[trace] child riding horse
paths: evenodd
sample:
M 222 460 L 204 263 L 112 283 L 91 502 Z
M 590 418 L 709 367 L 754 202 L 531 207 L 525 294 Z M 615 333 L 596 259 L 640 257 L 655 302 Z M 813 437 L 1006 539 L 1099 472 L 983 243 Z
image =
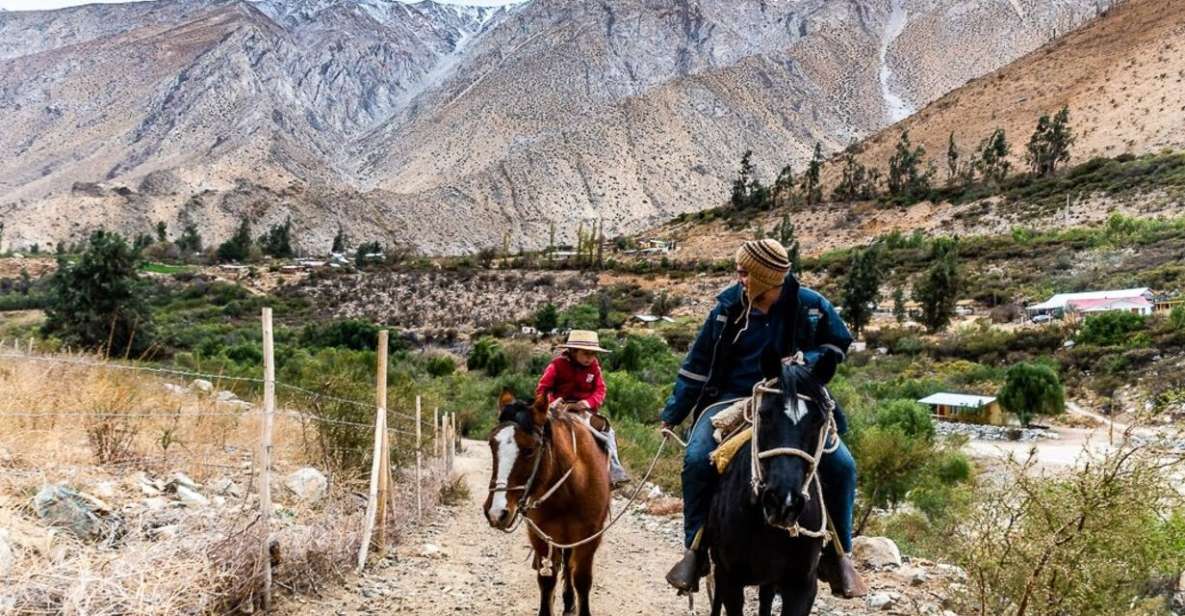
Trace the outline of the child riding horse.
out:
M 610 497 L 607 456 L 586 424 L 570 413 L 551 413 L 546 396 L 539 396 L 530 407 L 505 393 L 500 401 L 499 422 L 488 439 L 494 458 L 489 494 L 483 508 L 490 525 L 511 533 L 520 521 L 526 521 L 531 545 L 535 553 L 534 566 L 541 595 L 538 616 L 551 616 L 556 574 L 562 574 L 564 615 L 589 616 L 593 561 L 600 542 L 599 534 L 609 513 Z M 569 548 L 557 547 L 580 543 Z

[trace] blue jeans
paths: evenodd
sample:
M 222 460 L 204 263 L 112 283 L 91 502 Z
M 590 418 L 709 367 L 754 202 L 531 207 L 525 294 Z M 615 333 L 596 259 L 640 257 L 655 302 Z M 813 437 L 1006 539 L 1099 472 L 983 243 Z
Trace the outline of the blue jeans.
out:
M 689 548 L 695 535 L 705 522 L 718 479 L 716 471 L 709 459 L 709 454 L 718 446 L 713 437 L 714 429 L 709 419 L 728 405 L 721 405 L 705 411 L 699 418 L 692 430 L 685 453 L 682 475 L 685 545 Z M 845 552 L 851 552 L 852 519 L 856 490 L 856 462 L 842 440 L 835 451 L 824 456 L 819 467 L 819 475 L 823 482 L 824 500 Z

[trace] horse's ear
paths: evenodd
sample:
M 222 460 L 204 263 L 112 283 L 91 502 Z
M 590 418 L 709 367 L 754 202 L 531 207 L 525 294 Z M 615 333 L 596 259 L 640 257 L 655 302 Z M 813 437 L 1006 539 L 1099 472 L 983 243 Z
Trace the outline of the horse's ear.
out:
M 537 396 L 531 408 L 532 420 L 535 426 L 542 427 L 547 423 L 548 415 L 548 401 L 545 393 Z
M 499 410 L 515 402 L 516 398 L 511 388 L 504 386 L 498 400 L 498 408 Z
M 761 356 L 760 362 L 763 379 L 780 378 L 782 371 L 782 362 L 773 344 L 767 344 L 764 349 Z
M 824 348 L 816 360 L 810 367 L 810 372 L 819 384 L 824 385 L 830 382 L 836 373 L 840 357 L 839 353 L 829 348 Z

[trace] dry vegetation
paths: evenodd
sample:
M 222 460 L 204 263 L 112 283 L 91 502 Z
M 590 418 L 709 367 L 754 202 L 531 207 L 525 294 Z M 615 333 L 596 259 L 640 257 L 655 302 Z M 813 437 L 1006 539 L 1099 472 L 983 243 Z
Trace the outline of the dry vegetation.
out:
M 28 614 L 199 614 L 251 609 L 261 582 L 262 537 L 253 477 L 261 414 L 242 401 L 220 402 L 215 395 L 183 388 L 142 372 L 61 362 L 95 362 L 95 358 L 49 356 L 36 360 L 7 356 L 0 360 L 0 521 L 15 560 L 7 571 L 0 562 L 0 612 Z M 277 588 L 289 592 L 317 592 L 325 580 L 347 572 L 356 553 L 365 509 L 365 482 L 355 474 L 326 468 L 308 418 L 283 408 L 274 421 L 272 560 Z M 39 519 L 34 496 L 47 485 L 63 485 L 86 496 L 100 522 L 94 535 L 85 538 Z M 307 464 L 323 470 L 328 478 L 328 496 L 318 502 L 304 502 L 282 486 L 288 473 Z M 184 504 L 168 483 L 180 472 L 193 480 L 208 503 Z M 396 502 L 414 501 L 413 481 L 395 480 Z M 397 536 L 409 519 L 403 506 L 392 521 Z M 435 469 L 425 482 L 425 495 L 437 495 Z M 164 487 L 162 495 L 143 488 L 145 481 Z

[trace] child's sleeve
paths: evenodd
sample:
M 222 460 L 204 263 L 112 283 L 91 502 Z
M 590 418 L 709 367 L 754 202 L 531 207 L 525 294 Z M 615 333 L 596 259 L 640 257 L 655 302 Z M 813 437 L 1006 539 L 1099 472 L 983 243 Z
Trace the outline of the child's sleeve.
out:
M 556 371 L 555 362 L 549 363 L 539 381 L 535 391 L 535 397 L 545 396 L 549 403 L 551 400 L 551 394 L 555 387 Z
M 595 381 L 595 387 L 594 391 L 589 397 L 585 399 L 589 406 L 592 412 L 597 412 L 602 405 L 606 395 L 606 386 L 601 371 L 599 363 L 594 367 Z

